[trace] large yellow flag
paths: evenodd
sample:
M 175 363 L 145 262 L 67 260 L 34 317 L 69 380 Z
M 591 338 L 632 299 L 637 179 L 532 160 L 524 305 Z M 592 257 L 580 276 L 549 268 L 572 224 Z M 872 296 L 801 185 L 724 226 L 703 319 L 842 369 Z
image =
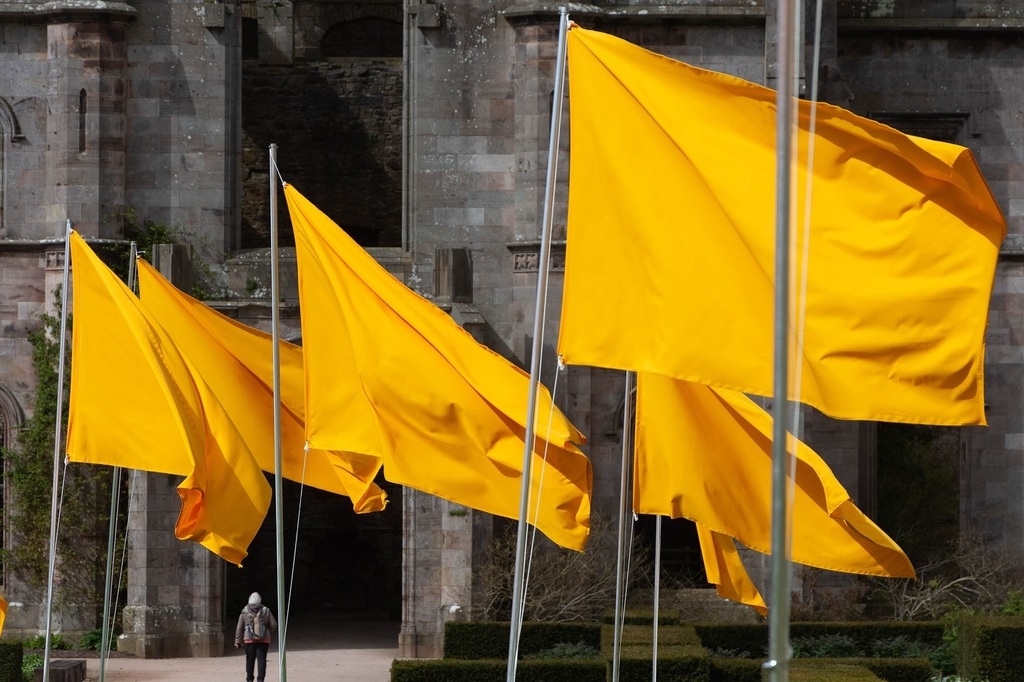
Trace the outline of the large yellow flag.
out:
M 383 458 L 385 478 L 485 512 L 518 518 L 529 378 L 521 370 L 477 342 L 440 309 L 400 283 L 294 188 L 286 185 L 285 192 L 295 233 L 306 379 L 306 431 L 312 447 L 377 454 Z M 589 460 L 572 444 L 584 442 L 582 436 L 552 404 L 549 393 L 542 389 L 538 400 L 529 521 L 559 545 L 582 550 L 588 533 L 592 476 Z
M 772 395 L 775 174 L 775 93 L 761 86 L 668 59 L 608 35 L 573 27 L 568 36 L 571 136 L 567 253 L 559 351 L 566 362 L 654 373 L 761 395 Z M 943 424 L 983 424 L 983 340 L 997 255 L 1006 223 L 970 152 L 963 147 L 916 138 L 826 104 L 818 104 L 813 173 L 805 167 L 810 103 L 799 103 L 798 209 L 803 209 L 803 188 L 812 180 L 809 243 L 797 242 L 797 253 L 807 248 L 806 299 L 795 302 L 807 315 L 803 355 L 792 362 L 802 369 L 803 383 L 791 397 L 839 418 Z
M 146 309 L 156 317 L 173 342 L 190 360 L 219 399 L 263 470 L 271 473 L 275 472 L 272 340 L 270 335 L 228 318 L 178 290 L 145 261 L 138 259 L 140 298 Z M 291 480 L 350 497 L 357 513 L 380 511 L 386 503 L 384 492 L 372 481 L 382 463 L 378 457 L 351 453 L 331 453 L 321 450 L 311 450 L 305 455 L 303 364 L 302 349 L 282 340 L 280 344 L 282 475 Z
M 71 250 L 74 273 L 72 360 L 67 450 L 70 461 L 126 467 L 187 477 L 177 488 L 183 504 L 175 529 L 177 538 L 195 540 L 232 563 L 240 564 L 269 507 L 271 492 L 267 481 L 228 415 L 197 371 L 127 287 L 99 259 L 76 232 L 71 234 Z
M 762 553 L 771 554 L 772 480 L 772 417 L 743 394 L 649 374 L 638 374 L 634 490 L 634 507 L 637 512 L 688 518 L 715 532 L 725 534 Z M 827 570 L 887 577 L 914 577 L 913 566 L 900 547 L 854 505 L 849 495 L 817 453 L 796 438 L 796 472 L 792 502 L 792 561 Z

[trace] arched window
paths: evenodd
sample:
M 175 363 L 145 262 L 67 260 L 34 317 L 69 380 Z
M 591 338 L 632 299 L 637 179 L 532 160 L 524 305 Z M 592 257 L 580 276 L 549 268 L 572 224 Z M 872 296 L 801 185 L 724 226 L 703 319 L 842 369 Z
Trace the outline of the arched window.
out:
M 7 499 L 4 484 L 6 469 L 6 449 L 14 447 L 16 435 L 23 422 L 23 413 L 15 397 L 7 388 L 0 384 L 0 541 L 3 548 L 8 549 Z M 0 583 L 5 575 L 5 566 L 0 563 Z

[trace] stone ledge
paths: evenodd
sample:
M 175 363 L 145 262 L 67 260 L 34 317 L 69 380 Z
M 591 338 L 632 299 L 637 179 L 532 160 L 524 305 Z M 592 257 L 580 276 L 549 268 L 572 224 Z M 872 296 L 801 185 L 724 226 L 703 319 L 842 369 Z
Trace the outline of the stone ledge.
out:
M 76 18 L 87 18 L 102 16 L 107 18 L 116 17 L 124 19 L 134 19 L 137 15 L 137 9 L 125 2 L 109 2 L 102 0 L 60 0 L 56 1 L 30 3 L 20 2 L 0 2 L 0 22 L 11 20 L 46 20 L 59 17 Z
M 713 5 L 676 5 L 660 4 L 617 6 L 600 6 L 582 3 L 547 2 L 541 0 L 514 3 L 500 12 L 508 20 L 557 16 L 563 7 L 567 10 L 570 19 L 581 17 L 593 18 L 608 17 L 643 20 L 656 19 L 696 19 L 708 21 L 749 21 L 755 23 L 763 23 L 766 17 L 766 10 L 762 2 Z
M 1024 18 L 964 18 L 960 19 L 930 18 L 886 18 L 856 19 L 838 19 L 838 33 L 851 32 L 888 32 L 893 31 L 910 32 L 1024 32 Z

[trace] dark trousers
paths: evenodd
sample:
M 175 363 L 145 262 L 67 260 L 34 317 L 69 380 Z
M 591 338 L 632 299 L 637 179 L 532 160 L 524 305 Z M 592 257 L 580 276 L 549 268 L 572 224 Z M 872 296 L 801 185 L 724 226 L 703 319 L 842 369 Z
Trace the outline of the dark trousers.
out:
M 253 682 L 254 678 L 254 667 L 256 668 L 257 674 L 256 679 L 261 682 L 265 679 L 266 673 L 266 665 L 269 643 L 261 642 L 247 643 L 244 644 L 246 656 L 246 678 L 247 682 Z

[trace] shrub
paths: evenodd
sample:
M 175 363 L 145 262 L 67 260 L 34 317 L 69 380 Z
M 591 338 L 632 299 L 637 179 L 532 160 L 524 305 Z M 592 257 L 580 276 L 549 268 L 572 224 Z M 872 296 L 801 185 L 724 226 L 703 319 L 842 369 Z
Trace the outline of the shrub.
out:
M 599 649 L 581 641 L 576 643 L 560 643 L 548 648 L 521 657 L 525 659 L 575 659 L 588 658 L 592 659 L 599 658 L 600 654 Z
M 68 650 L 72 649 L 71 643 L 59 633 L 51 633 L 50 640 L 50 646 L 51 650 Z M 45 634 L 41 634 L 30 638 L 26 638 L 23 642 L 24 649 L 34 649 L 45 650 Z
M 33 682 L 35 670 L 43 667 L 44 663 L 44 657 L 40 654 L 33 653 L 24 656 L 20 667 L 22 678 L 25 682 Z
M 20 642 L 0 642 L 0 682 L 19 682 L 22 678 L 23 660 L 23 649 Z
M 85 650 L 100 650 L 102 641 L 102 629 L 96 629 L 84 633 L 79 641 L 78 648 Z M 112 629 L 108 634 L 108 649 L 113 649 L 114 645 L 119 633 Z
M 864 652 L 855 640 L 846 634 L 831 633 L 817 636 L 796 637 L 792 639 L 793 658 L 842 658 L 861 657 Z

